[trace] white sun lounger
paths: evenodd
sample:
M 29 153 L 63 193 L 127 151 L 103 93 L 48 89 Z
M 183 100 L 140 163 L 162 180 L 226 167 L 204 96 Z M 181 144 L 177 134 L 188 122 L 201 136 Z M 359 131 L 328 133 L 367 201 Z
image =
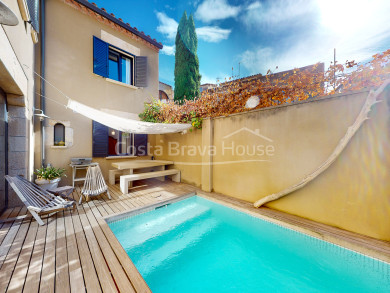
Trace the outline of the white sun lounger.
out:
M 12 177 L 7 175 L 5 177 L 13 189 L 22 201 L 26 206 L 31 215 L 35 218 L 39 225 L 45 225 L 40 216 L 42 215 L 54 213 L 75 205 L 75 201 L 70 201 L 54 195 L 47 191 L 41 188 L 37 185 L 27 180 L 21 176 Z

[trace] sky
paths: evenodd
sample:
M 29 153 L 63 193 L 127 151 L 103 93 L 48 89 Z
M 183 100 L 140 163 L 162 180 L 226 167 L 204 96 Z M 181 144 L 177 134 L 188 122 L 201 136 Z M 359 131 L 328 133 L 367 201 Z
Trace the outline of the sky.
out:
M 367 61 L 374 54 L 390 48 L 390 0 L 215 0 L 145 0 L 141 1 L 129 0 L 90 0 L 127 22 L 164 44 L 159 56 L 159 80 L 174 87 L 175 38 L 178 23 L 184 11 L 194 16 L 198 40 L 198 53 L 202 83 L 216 83 L 232 76 L 236 78 L 260 73 L 265 74 L 269 70 L 274 73 L 325 61 L 326 68 L 334 56 L 334 48 L 336 48 L 336 60 L 341 63 L 353 60 L 360 62 Z

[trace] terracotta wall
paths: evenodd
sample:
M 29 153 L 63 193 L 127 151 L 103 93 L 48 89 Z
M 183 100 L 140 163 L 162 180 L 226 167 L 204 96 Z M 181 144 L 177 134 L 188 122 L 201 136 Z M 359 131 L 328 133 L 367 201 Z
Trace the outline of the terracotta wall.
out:
M 210 146 L 214 148 L 215 153 L 207 161 L 199 154 L 195 157 L 187 158 L 193 162 L 203 163 L 203 167 L 176 164 L 176 168 L 182 169 L 183 181 L 192 182 L 206 190 L 211 190 L 251 202 L 273 193 L 280 191 L 298 182 L 317 168 L 326 160 L 355 119 L 360 111 L 368 91 L 345 95 L 341 95 L 285 106 L 253 111 L 205 121 L 203 130 L 181 136 L 179 141 L 176 137 L 164 135 L 158 138 L 166 143 L 173 139 L 184 145 L 208 145 L 204 138 L 211 135 Z M 388 219 L 390 212 L 390 184 L 388 172 L 390 168 L 390 137 L 390 97 L 388 93 L 384 102 L 375 105 L 368 120 L 356 134 L 335 163 L 315 180 L 303 188 L 281 199 L 271 202 L 267 206 L 289 213 L 380 239 L 390 240 L 390 223 Z M 183 161 L 187 157 L 183 156 L 176 159 L 171 156 L 171 160 Z M 207 163 L 212 165 L 211 172 L 207 167 Z M 164 155 L 157 158 L 169 158 Z

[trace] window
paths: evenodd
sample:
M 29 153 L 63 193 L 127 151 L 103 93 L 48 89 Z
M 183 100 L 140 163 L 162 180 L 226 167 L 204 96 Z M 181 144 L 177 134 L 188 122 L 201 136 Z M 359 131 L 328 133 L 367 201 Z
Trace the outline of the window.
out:
M 93 157 L 103 157 L 112 156 L 129 155 L 142 156 L 147 155 L 147 134 L 131 134 L 122 132 L 108 127 L 93 120 L 93 142 L 92 147 Z
M 93 72 L 98 75 L 118 81 L 131 85 L 134 85 L 138 87 L 147 87 L 147 56 L 135 56 L 103 41 L 97 37 L 93 37 Z
M 64 125 L 60 123 L 56 123 L 54 126 L 54 145 L 57 146 L 65 146 L 65 127 Z
M 168 95 L 163 91 L 161 90 L 159 90 L 159 97 L 160 101 L 162 101 L 167 102 L 169 99 Z
M 109 145 L 108 148 L 108 155 L 110 156 L 121 155 L 134 155 L 134 151 L 132 141 L 133 143 L 133 135 L 128 133 L 126 133 L 110 128 L 109 129 L 109 134 L 108 141 Z
M 108 78 L 119 81 L 130 85 L 134 85 L 133 76 L 133 57 L 126 56 L 110 48 L 109 51 L 109 65 Z
M 119 81 L 119 58 L 120 60 L 119 54 L 117 54 L 113 52 L 112 53 L 110 49 L 109 56 L 109 72 L 108 77 L 111 79 Z

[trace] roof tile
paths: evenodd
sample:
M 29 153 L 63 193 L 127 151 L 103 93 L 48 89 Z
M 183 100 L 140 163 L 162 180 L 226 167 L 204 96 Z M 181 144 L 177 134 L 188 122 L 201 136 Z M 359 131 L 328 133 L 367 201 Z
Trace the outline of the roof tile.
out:
M 112 13 L 108 14 L 107 10 L 106 9 L 102 7 L 102 8 L 97 7 L 96 3 L 93 2 L 91 3 L 86 0 L 67 0 L 70 1 L 74 1 L 99 14 L 100 14 L 100 16 L 104 17 L 120 26 L 126 30 L 136 35 L 159 49 L 163 48 L 162 42 L 158 42 L 149 35 L 146 36 L 144 32 L 142 30 L 140 33 L 136 27 L 131 27 L 129 23 L 124 23 L 122 19 L 120 18 L 116 18 L 114 14 Z

